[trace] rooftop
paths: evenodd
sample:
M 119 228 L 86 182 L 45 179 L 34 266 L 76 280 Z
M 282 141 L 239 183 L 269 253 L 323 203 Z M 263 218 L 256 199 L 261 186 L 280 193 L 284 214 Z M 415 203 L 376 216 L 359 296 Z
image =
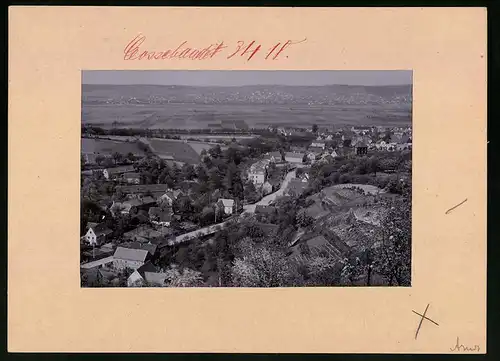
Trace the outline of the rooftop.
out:
M 114 259 L 117 259 L 133 261 L 139 261 L 143 262 L 145 261 L 148 254 L 148 251 L 143 249 L 134 249 L 130 248 L 118 247 L 115 252 L 114 256 Z
M 302 159 L 304 157 L 304 153 L 288 152 L 285 153 L 285 158 L 293 158 Z
M 109 168 L 106 169 L 109 175 L 110 174 L 117 174 L 131 172 L 135 171 L 135 169 L 133 165 L 129 165 L 125 166 L 121 166 L 117 167 Z
M 122 192 L 126 194 L 143 193 L 150 191 L 148 192 L 166 192 L 168 188 L 169 188 L 167 184 L 153 184 L 149 185 L 136 185 L 118 186 L 116 187 L 116 191 L 120 190 Z
M 223 205 L 225 207 L 233 207 L 234 203 L 234 200 L 232 199 L 222 199 L 223 198 L 219 199 L 220 203 L 221 201 Z

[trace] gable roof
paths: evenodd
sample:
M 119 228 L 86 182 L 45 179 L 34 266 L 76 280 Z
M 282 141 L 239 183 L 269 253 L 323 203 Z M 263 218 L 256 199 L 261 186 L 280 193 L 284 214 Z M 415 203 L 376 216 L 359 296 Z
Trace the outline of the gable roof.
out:
M 118 166 L 120 167 L 107 168 L 106 171 L 107 171 L 109 175 L 116 174 L 118 174 L 130 172 L 134 172 L 135 170 L 134 166 L 132 165 L 129 165 L 125 166 Z
M 113 257 L 116 259 L 126 260 L 133 261 L 137 261 L 144 262 L 149 252 L 147 250 L 139 249 L 134 249 L 122 247 L 118 247 L 115 252 Z
M 285 153 L 285 158 L 291 158 L 302 159 L 304 157 L 304 153 L 288 152 Z
M 140 174 L 136 172 L 132 172 L 124 174 L 124 177 L 127 178 L 137 178 L 137 180 L 140 176 Z
M 320 140 L 316 139 L 317 140 L 313 140 L 311 144 L 321 144 L 325 145 L 326 144 L 324 140 Z
M 220 198 L 222 199 L 218 199 L 220 200 L 218 201 L 222 203 L 224 207 L 233 207 L 234 203 L 234 200 L 232 199 L 226 199 Z
M 117 211 L 122 212 L 129 212 L 132 207 L 132 204 L 128 203 L 126 203 L 114 202 L 112 206 L 110 208 L 111 213 L 113 214 Z
M 152 184 L 148 185 L 134 185 L 118 186 L 116 187 L 116 191 L 120 190 L 122 192 L 126 194 L 133 194 L 138 193 L 153 192 L 151 193 L 160 192 L 166 192 L 169 188 L 167 184 Z
M 309 147 L 308 151 L 316 154 L 320 154 L 326 151 L 322 148 L 318 147 Z
M 134 270 L 134 272 L 130 274 L 130 275 L 127 280 L 128 285 L 137 285 L 138 282 L 140 282 L 144 281 L 143 275 L 142 275 L 136 270 Z
M 123 243 L 121 246 L 125 248 L 136 249 L 140 249 L 145 250 L 152 255 L 154 255 L 157 249 L 157 245 L 156 244 L 133 241 L 131 242 Z
M 113 256 L 109 256 L 101 259 L 82 264 L 80 266 L 81 269 L 89 269 L 105 265 L 109 263 L 113 262 Z
M 95 236 L 108 235 L 113 232 L 107 227 L 105 223 L 100 223 L 96 225 L 92 227 L 93 232 L 97 235 Z
M 123 205 L 129 205 L 133 207 L 136 206 L 144 205 L 154 203 L 156 203 L 155 199 L 149 196 L 143 198 L 142 199 L 136 198 L 123 202 Z
M 259 161 L 251 165 L 250 169 L 250 173 L 265 173 L 265 169 L 268 163 L 269 162 L 263 161 Z
M 154 272 L 145 272 L 144 274 L 144 278 L 148 283 L 158 285 L 164 285 L 167 277 L 166 273 Z
M 151 261 L 147 261 L 147 262 L 136 270 L 144 277 L 145 272 L 157 272 L 157 267 L 153 265 Z

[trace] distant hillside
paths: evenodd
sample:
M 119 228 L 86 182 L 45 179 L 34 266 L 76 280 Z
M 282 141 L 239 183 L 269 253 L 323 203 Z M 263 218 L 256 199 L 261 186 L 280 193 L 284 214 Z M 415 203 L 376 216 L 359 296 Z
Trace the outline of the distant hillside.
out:
M 329 105 L 344 104 L 354 105 L 359 104 L 410 104 L 412 100 L 412 85 L 376 86 L 356 86 L 344 85 L 310 86 L 258 85 L 235 87 L 216 87 L 170 86 L 148 85 L 98 85 L 82 84 L 82 104 L 158 104 L 181 103 L 208 104 L 289 104 Z
M 280 86 L 204 87 L 144 85 L 83 85 L 82 87 L 82 123 L 108 127 L 124 127 L 176 129 L 209 129 L 232 128 L 236 129 L 263 128 L 270 126 L 294 126 L 307 127 L 316 124 L 327 127 L 331 125 L 398 125 L 411 124 L 412 85 L 392 86 L 356 86 L 340 85 L 318 86 Z

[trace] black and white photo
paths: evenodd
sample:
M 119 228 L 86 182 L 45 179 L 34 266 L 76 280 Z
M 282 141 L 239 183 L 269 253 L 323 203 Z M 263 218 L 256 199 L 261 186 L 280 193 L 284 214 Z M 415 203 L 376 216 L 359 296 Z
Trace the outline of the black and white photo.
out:
M 80 274 L 82 287 L 334 287 L 411 286 L 412 146 L 412 71 L 171 71 L 165 70 L 117 71 L 96 71 L 82 71 L 81 146 Z

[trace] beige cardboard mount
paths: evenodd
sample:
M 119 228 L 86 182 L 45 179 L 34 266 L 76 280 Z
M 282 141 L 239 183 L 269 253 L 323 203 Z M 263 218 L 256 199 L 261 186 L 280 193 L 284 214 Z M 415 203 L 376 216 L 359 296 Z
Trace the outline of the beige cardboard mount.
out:
M 486 10 L 482 8 L 187 8 L 51 7 L 10 7 L 9 26 L 8 343 L 9 351 L 76 352 L 163 352 L 423 353 L 486 352 Z M 126 69 L 377 70 L 412 69 L 414 82 L 413 219 L 413 279 L 411 288 L 183 289 L 81 289 L 79 281 L 79 246 L 81 69 Z M 152 51 L 174 48 L 184 41 L 199 47 L 222 41 L 233 46 L 239 41 L 256 41 L 266 47 L 290 39 L 307 41 L 289 48 L 274 62 L 259 55 L 253 58 L 217 56 L 205 60 L 171 59 L 152 61 L 125 61 L 123 51 L 127 43 L 141 32 L 148 38 L 143 45 Z M 429 303 L 427 316 L 438 323 L 439 327 L 424 319 L 417 340 L 414 335 L 421 318 L 412 311 L 423 313 Z M 466 203 L 446 214 L 447 210 L 466 199 Z M 455 348 L 458 338 L 461 345 L 476 349 Z

